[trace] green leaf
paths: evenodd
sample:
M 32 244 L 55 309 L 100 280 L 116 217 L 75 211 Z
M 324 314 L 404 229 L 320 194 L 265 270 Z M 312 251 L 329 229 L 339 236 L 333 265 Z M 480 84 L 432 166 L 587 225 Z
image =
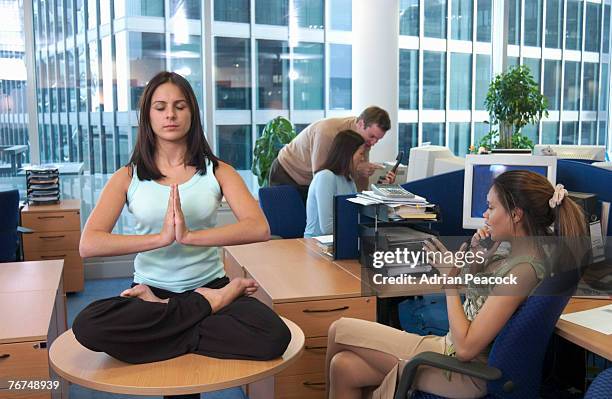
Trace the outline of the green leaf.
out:
M 269 171 L 273 161 L 277 157 L 278 153 L 282 147 L 296 137 L 295 129 L 290 121 L 283 117 L 279 116 L 268 122 L 264 128 L 260 137 L 256 140 L 253 152 L 253 164 L 251 170 L 258 178 L 258 183 L 262 188 L 268 184 Z

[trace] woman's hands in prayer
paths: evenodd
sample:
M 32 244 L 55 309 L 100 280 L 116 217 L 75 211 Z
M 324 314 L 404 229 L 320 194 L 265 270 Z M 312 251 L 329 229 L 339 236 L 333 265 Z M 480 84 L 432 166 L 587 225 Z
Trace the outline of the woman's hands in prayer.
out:
M 171 185 L 170 194 L 168 202 L 168 206 L 161 231 L 159 235 L 163 246 L 167 246 L 176 241 L 177 243 L 185 244 L 186 238 L 189 233 L 181 206 L 180 195 L 178 185 Z

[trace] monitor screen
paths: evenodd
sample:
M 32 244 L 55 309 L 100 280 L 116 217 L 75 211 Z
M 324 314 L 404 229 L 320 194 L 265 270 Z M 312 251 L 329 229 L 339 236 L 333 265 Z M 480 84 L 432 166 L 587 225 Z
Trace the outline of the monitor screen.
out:
M 521 170 L 528 170 L 542 175 L 547 178 L 548 166 L 522 165 L 514 165 L 492 164 L 490 165 L 474 165 L 473 170 L 472 198 L 471 211 L 471 216 L 475 218 L 481 218 L 487 207 L 487 194 L 495 178 L 506 171 Z
M 495 178 L 506 171 L 521 170 L 528 170 L 543 175 L 554 185 L 556 180 L 556 171 L 557 161 L 556 157 L 509 154 L 494 154 L 490 155 L 467 155 L 465 167 L 463 201 L 463 229 L 477 229 L 484 225 L 483 213 L 487 210 L 486 196 Z

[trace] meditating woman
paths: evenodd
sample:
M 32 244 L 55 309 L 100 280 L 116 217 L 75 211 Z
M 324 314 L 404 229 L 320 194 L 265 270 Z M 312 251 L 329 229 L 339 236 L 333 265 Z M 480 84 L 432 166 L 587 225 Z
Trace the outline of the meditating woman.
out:
M 221 358 L 252 359 L 269 359 L 278 357 L 284 352 L 290 340 L 290 332 L 280 318 L 269 308 L 250 296 L 258 288 L 254 280 L 239 278 L 228 280 L 219 253 L 219 247 L 268 240 L 269 226 L 258 205 L 235 170 L 214 156 L 205 138 L 200 119 L 200 113 L 194 92 L 188 82 L 177 73 L 161 72 L 151 79 L 144 89 L 140 103 L 137 141 L 129 163 L 114 173 L 106 185 L 84 228 L 80 244 L 81 257 L 103 257 L 137 253 L 134 262 L 134 283 L 119 296 L 94 302 L 84 309 L 75 319 L 72 328 L 78 341 L 91 350 L 105 352 L 118 359 L 132 363 L 159 361 L 188 353 L 194 353 Z M 111 232 L 125 204 L 135 218 L 134 235 L 124 235 Z M 216 214 L 223 196 L 238 220 L 233 224 L 216 228 Z
M 477 231 L 471 239 L 470 250 L 465 244 L 460 250 L 480 251 L 485 262 L 473 264 L 463 272 L 452 264 L 434 264 L 450 277 L 469 273 L 482 277 L 502 277 L 512 275 L 516 278 L 517 285 L 467 285 L 465 299 L 463 303 L 456 287 L 448 284 L 445 288 L 450 331 L 446 336 L 420 336 L 368 321 L 344 318 L 337 321 L 330 327 L 326 359 L 329 397 L 336 399 L 361 398 L 364 392 L 376 390 L 376 397 L 393 398 L 399 364 L 424 351 L 453 355 L 463 361 L 477 360 L 486 363 L 490 345 L 516 310 L 550 271 L 549 266 L 561 259 L 576 266 L 581 263 L 586 249 L 580 245 L 586 234 L 585 220 L 581 210 L 567 195 L 562 185 L 552 186 L 544 176 L 528 171 L 509 171 L 497 176 L 487 196 L 488 208 L 484 214 L 486 227 Z M 430 367 L 421 367 L 413 388 L 449 398 L 476 398 L 486 394 L 486 382 L 479 379 Z M 569 244 L 561 246 L 564 253 L 550 262 L 550 249 L 543 245 L 541 239 L 553 235 L 557 241 Z M 445 252 L 446 248 L 437 239 L 426 244 L 426 250 L 431 253 Z M 503 257 L 495 254 L 500 242 L 509 242 L 510 253 Z M 488 251 L 480 246 L 480 240 L 490 237 L 496 244 Z

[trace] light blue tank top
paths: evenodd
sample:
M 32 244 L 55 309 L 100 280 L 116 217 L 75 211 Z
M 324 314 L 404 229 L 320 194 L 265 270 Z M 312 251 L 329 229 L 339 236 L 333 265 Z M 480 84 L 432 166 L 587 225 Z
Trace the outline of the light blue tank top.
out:
M 134 262 L 134 282 L 145 284 L 174 292 L 182 292 L 195 289 L 225 275 L 223 266 L 217 247 L 204 247 L 183 245 L 175 242 L 168 246 L 144 252 L 138 253 Z M 181 202 L 181 206 L 187 226 L 190 231 L 214 228 L 221 199 L 221 189 L 214 175 L 212 163 L 208 162 L 205 176 L 198 172 L 188 181 L 178 186 Z M 167 209 L 170 192 L 170 187 L 153 181 L 139 180 L 134 166 L 132 179 L 127 192 L 128 209 L 134 216 L 136 220 L 135 230 L 138 235 L 155 234 L 160 232 Z

